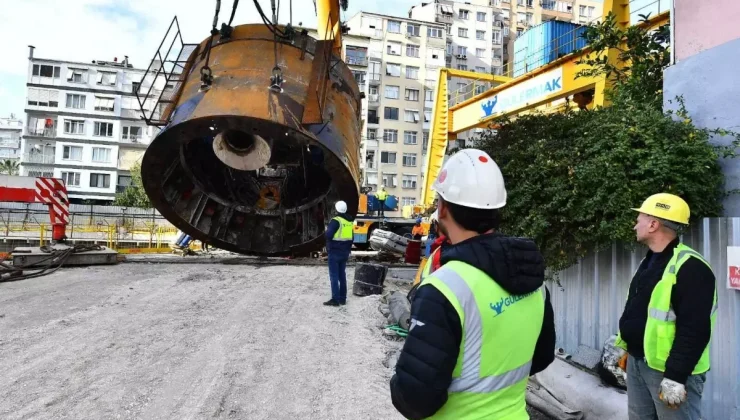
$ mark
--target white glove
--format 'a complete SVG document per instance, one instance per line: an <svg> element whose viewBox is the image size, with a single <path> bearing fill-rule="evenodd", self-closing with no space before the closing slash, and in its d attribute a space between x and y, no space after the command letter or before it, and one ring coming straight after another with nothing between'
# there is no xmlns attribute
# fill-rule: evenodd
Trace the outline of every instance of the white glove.
<svg viewBox="0 0 740 420"><path fill-rule="evenodd" d="M671 408L678 408L679 405L685 401L687 397L687 393L684 385L664 377L660 385L659 398Z"/></svg>

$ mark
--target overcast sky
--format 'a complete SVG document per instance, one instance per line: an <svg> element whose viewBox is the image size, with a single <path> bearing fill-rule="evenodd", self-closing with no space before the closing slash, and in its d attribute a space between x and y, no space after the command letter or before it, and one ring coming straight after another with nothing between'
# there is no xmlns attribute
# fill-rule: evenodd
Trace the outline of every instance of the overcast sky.
<svg viewBox="0 0 740 420"><path fill-rule="evenodd" d="M216 0L0 0L0 37L3 41L3 53L0 57L0 117L6 117L13 113L20 117L24 112L28 63L28 45L35 45L35 57L86 62L97 60L122 60L124 55L128 55L131 64L138 68L146 68L173 17L177 14L185 43L198 43L208 36L215 9ZM362 10L406 17L409 8L421 0L363 0ZM293 0L293 23L301 22L308 27L317 27L313 0ZM238 24L260 22L252 0L241 0L234 22ZM231 12L232 0L223 0L219 23L227 21ZM360 0L349 0L349 8L342 18L346 20L360 10ZM286 24L289 19L289 0L282 0L279 21ZM265 12L270 13L270 0L261 0L260 5Z"/></svg>

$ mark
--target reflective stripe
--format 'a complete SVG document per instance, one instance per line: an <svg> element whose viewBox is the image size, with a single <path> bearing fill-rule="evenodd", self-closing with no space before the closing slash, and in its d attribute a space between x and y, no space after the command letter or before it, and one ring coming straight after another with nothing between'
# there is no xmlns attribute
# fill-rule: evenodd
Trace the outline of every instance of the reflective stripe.
<svg viewBox="0 0 740 420"><path fill-rule="evenodd" d="M675 322L676 318L675 312L671 309L667 312L659 310L654 308L649 308L649 315L650 317L660 321L668 321Z"/></svg>
<svg viewBox="0 0 740 420"><path fill-rule="evenodd" d="M706 263L702 255L692 250L683 250L679 252L677 257L674 263L669 268L669 273L672 274L676 274L676 265L687 254L692 255L698 258L702 261Z"/></svg>
<svg viewBox="0 0 740 420"><path fill-rule="evenodd" d="M481 377L480 373L482 354L482 326L481 315L472 290L461 276L453 270L444 266L435 272L433 276L444 284L453 292L462 308L464 315L464 343L461 375L457 378L453 378L449 391L456 392L490 393L513 385L528 377L531 366L531 360L519 367L498 375Z"/></svg>
<svg viewBox="0 0 740 420"><path fill-rule="evenodd" d="M659 310L654 308L649 308L649 316L657 320L662 321L675 322L677 318L676 314L672 308L667 312ZM710 317L715 315L715 314L718 309L718 305L715 303L710 314Z"/></svg>

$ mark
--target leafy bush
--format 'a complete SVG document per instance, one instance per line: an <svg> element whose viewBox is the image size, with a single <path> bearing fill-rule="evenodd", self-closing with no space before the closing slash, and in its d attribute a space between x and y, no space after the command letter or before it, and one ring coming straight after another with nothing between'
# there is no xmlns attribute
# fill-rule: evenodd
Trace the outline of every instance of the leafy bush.
<svg viewBox="0 0 740 420"><path fill-rule="evenodd" d="M143 187L141 175L141 168L140 163L131 168L131 172L132 180L130 185L122 192L116 195L114 205L121 206L144 208L149 208L153 207Z"/></svg>

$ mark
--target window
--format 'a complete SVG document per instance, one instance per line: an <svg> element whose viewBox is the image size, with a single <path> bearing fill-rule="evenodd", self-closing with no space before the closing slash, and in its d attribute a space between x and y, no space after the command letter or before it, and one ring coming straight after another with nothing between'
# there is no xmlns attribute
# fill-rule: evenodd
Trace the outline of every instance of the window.
<svg viewBox="0 0 740 420"><path fill-rule="evenodd" d="M417 187L417 176L415 175L406 175L404 174L402 178L402 188L412 188L412 189Z"/></svg>
<svg viewBox="0 0 740 420"><path fill-rule="evenodd" d="M101 111L114 112L114 98L99 97L95 96L95 111Z"/></svg>
<svg viewBox="0 0 740 420"><path fill-rule="evenodd" d="M132 181L132 176L120 175L119 174L117 184L118 186L127 187L131 185Z"/></svg>
<svg viewBox="0 0 740 420"><path fill-rule="evenodd" d="M76 109L85 109L85 105L86 97L85 95L73 94L66 94L66 107Z"/></svg>
<svg viewBox="0 0 740 420"><path fill-rule="evenodd" d="M400 87L398 86L392 86L388 85L386 86L385 87L385 97L389 99L399 99L400 95Z"/></svg>
<svg viewBox="0 0 740 420"><path fill-rule="evenodd" d="M55 108L58 107L58 98L59 92L55 90L42 89L32 88L28 88L28 97L27 101L28 105L43 107L51 107Z"/></svg>
<svg viewBox="0 0 740 420"><path fill-rule="evenodd" d="M88 73L86 69L81 69L69 68L68 71L67 80L71 83L87 83L88 77Z"/></svg>
<svg viewBox="0 0 740 420"><path fill-rule="evenodd" d="M110 188L110 174L90 173L90 187L99 188Z"/></svg>
<svg viewBox="0 0 740 420"><path fill-rule="evenodd" d="M434 91L432 90L425 90L424 93L424 101L429 102L435 101L434 100Z"/></svg>
<svg viewBox="0 0 740 420"><path fill-rule="evenodd" d="M429 27L427 33L428 37L433 38L442 38L443 36L443 30L440 28L433 28Z"/></svg>
<svg viewBox="0 0 740 420"><path fill-rule="evenodd" d="M383 186L388 187L396 187L397 185L397 175L395 174L383 174L383 178L382 183L383 181Z"/></svg>
<svg viewBox="0 0 740 420"><path fill-rule="evenodd" d="M526 20L526 13L520 12L518 12L517 15L517 21L520 23L524 23Z"/></svg>
<svg viewBox="0 0 740 420"><path fill-rule="evenodd" d="M379 118L376 109L369 109L368 112L368 123L371 124L379 124Z"/></svg>
<svg viewBox="0 0 740 420"><path fill-rule="evenodd" d="M457 66L458 71L459 70L463 70L467 71L468 69L467 65L459 64Z"/></svg>
<svg viewBox="0 0 740 420"><path fill-rule="evenodd" d="M458 15L459 19L468 20L469 18L469 12L468 10L460 9Z"/></svg>
<svg viewBox="0 0 740 420"><path fill-rule="evenodd" d="M417 67L410 66L406 66L406 78L408 79L417 80L419 75L419 68Z"/></svg>
<svg viewBox="0 0 740 420"><path fill-rule="evenodd" d="M388 120L398 120L399 109L398 108L390 107L385 107L384 110L384 118Z"/></svg>
<svg viewBox="0 0 740 420"><path fill-rule="evenodd" d="M531 13L527 13L526 16L526 20L527 24L533 24L533 14Z"/></svg>
<svg viewBox="0 0 740 420"><path fill-rule="evenodd" d="M477 95L482 94L486 90L484 85L477 85L475 88L475 94Z"/></svg>
<svg viewBox="0 0 740 420"><path fill-rule="evenodd" d="M387 45L387 54L389 55L393 55L400 56L401 52L402 44L398 42L389 42Z"/></svg>
<svg viewBox="0 0 740 420"><path fill-rule="evenodd" d="M588 8L588 17L592 17L594 13L596 7L590 6Z"/></svg>
<svg viewBox="0 0 740 420"><path fill-rule="evenodd" d="M54 175L53 171L45 171L33 170L29 170L28 172L28 176L33 177L45 177L52 178L55 176Z"/></svg>
<svg viewBox="0 0 740 420"><path fill-rule="evenodd" d="M419 99L419 90L417 89L408 89L408 87L405 91L405 99L408 101L418 101Z"/></svg>
<svg viewBox="0 0 740 420"><path fill-rule="evenodd" d="M97 75L97 84L108 85L116 85L117 79L117 73L99 71Z"/></svg>
<svg viewBox="0 0 740 420"><path fill-rule="evenodd" d="M61 177L64 181L67 187L68 186L80 186L80 173L76 172L62 172Z"/></svg>
<svg viewBox="0 0 740 420"><path fill-rule="evenodd" d="M107 148L93 147L92 152L92 161L99 163L111 163L111 149Z"/></svg>
<svg viewBox="0 0 740 420"><path fill-rule="evenodd" d="M485 67L480 66L476 66L475 69L475 71L481 73L485 73L486 71Z"/></svg>
<svg viewBox="0 0 740 420"><path fill-rule="evenodd" d="M381 163L386 164L395 164L396 162L396 152L393 152L381 151Z"/></svg>
<svg viewBox="0 0 740 420"><path fill-rule="evenodd" d="M113 123L95 122L94 125L94 136L111 137L113 136Z"/></svg>
<svg viewBox="0 0 740 420"><path fill-rule="evenodd" d="M503 35L504 37L508 37L510 34L510 28L507 26L503 28Z"/></svg>
<svg viewBox="0 0 740 420"><path fill-rule="evenodd" d="M405 121L408 122L418 123L419 121L419 111L413 110L405 110Z"/></svg>
<svg viewBox="0 0 740 420"><path fill-rule="evenodd" d="M533 8L534 6L533 7L534 0L526 0L527 6L529 8Z"/></svg>
<svg viewBox="0 0 740 420"><path fill-rule="evenodd" d="M82 161L82 153L83 149L79 146L63 146L63 155L62 160L67 160Z"/></svg>
<svg viewBox="0 0 740 420"><path fill-rule="evenodd" d="M362 66L367 65L367 48L352 46L348 45L346 49L345 60L348 64L353 65L357 65Z"/></svg>
<svg viewBox="0 0 740 420"><path fill-rule="evenodd" d="M468 29L464 28L458 28L458 36L460 37L467 38L468 36Z"/></svg>
<svg viewBox="0 0 740 420"><path fill-rule="evenodd" d="M409 145L416 145L417 143L417 132L415 131L404 131L404 144Z"/></svg>
<svg viewBox="0 0 740 420"><path fill-rule="evenodd" d="M467 55L467 47L463 46L458 46L457 54L460 55Z"/></svg>
<svg viewBox="0 0 740 420"><path fill-rule="evenodd" d="M401 71L401 65L399 64L395 64L387 63L386 66L386 75L396 77L400 77Z"/></svg>
<svg viewBox="0 0 740 420"><path fill-rule="evenodd" d="M520 28L518 28L517 31L517 37L521 36L523 32L524 31Z"/></svg>
<svg viewBox="0 0 740 420"><path fill-rule="evenodd" d="M367 133L367 139L373 140L377 139L377 129L375 128L368 128Z"/></svg>
<svg viewBox="0 0 740 420"><path fill-rule="evenodd" d="M34 64L32 71L33 76L47 77L52 78L60 78L60 73L61 69L59 66L43 65L38 65Z"/></svg>
<svg viewBox="0 0 740 420"><path fill-rule="evenodd" d="M425 109L424 116L424 122L430 122L431 120L431 110L426 111Z"/></svg>
<svg viewBox="0 0 740 420"><path fill-rule="evenodd" d="M480 58L484 58L486 54L486 50L481 48L476 48L476 57Z"/></svg>
<svg viewBox="0 0 740 420"><path fill-rule="evenodd" d="M387 27L387 31L391 33L401 33L401 23L400 21L388 20Z"/></svg>
<svg viewBox="0 0 740 420"><path fill-rule="evenodd" d="M480 22L486 22L486 13L484 12L477 12L476 17L477 21Z"/></svg>
<svg viewBox="0 0 740 420"><path fill-rule="evenodd" d="M476 39L479 40L485 40L485 31L480 30L476 30Z"/></svg>
<svg viewBox="0 0 740 420"><path fill-rule="evenodd" d="M413 197L402 197L401 201L401 205L404 206L414 206L416 202L416 199Z"/></svg>
<svg viewBox="0 0 740 420"><path fill-rule="evenodd" d="M491 34L493 35L493 44L501 44L502 36L501 32L499 31L495 31Z"/></svg>
<svg viewBox="0 0 740 420"><path fill-rule="evenodd" d="M142 128L133 126L126 126L122 128L122 139L126 140L130 140L135 142L142 138Z"/></svg>
<svg viewBox="0 0 740 420"><path fill-rule="evenodd" d="M383 139L384 143L397 143L398 141L398 130L392 129L384 129Z"/></svg>
<svg viewBox="0 0 740 420"><path fill-rule="evenodd" d="M411 36L416 36L416 37L420 36L420 30L421 26L419 25L411 24L407 24L407 34Z"/></svg>
<svg viewBox="0 0 740 420"><path fill-rule="evenodd" d="M371 61L369 63L369 68L370 80L373 81L378 81L380 80L381 68L381 62Z"/></svg>
<svg viewBox="0 0 740 420"><path fill-rule="evenodd" d="M429 132L425 132L423 133L422 150L422 154L425 155L428 149L429 137Z"/></svg>
<svg viewBox="0 0 740 420"><path fill-rule="evenodd" d="M406 47L406 56L411 57L420 57L420 50L419 46L411 44L407 44Z"/></svg>
<svg viewBox="0 0 740 420"><path fill-rule="evenodd" d="M377 173L372 173L368 172L367 175L367 181L366 181L368 185L377 185L378 180L378 176Z"/></svg>
<svg viewBox="0 0 740 420"><path fill-rule="evenodd" d="M84 125L84 120L65 120L64 125L64 134L84 134L85 130Z"/></svg>
<svg viewBox="0 0 740 420"><path fill-rule="evenodd" d="M358 85L358 86L362 87L365 83L366 75L366 73L361 71L351 70L351 72L356 81Z"/></svg>

